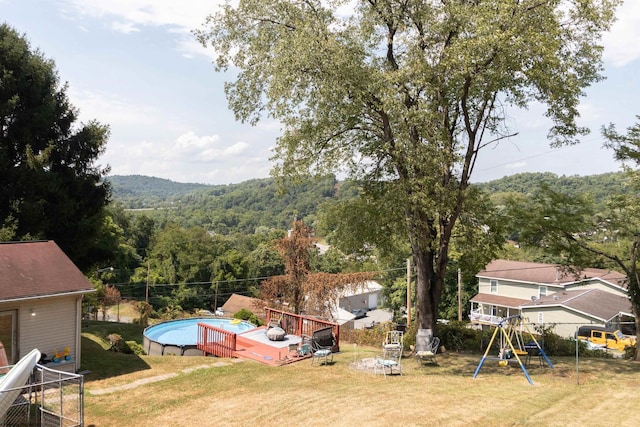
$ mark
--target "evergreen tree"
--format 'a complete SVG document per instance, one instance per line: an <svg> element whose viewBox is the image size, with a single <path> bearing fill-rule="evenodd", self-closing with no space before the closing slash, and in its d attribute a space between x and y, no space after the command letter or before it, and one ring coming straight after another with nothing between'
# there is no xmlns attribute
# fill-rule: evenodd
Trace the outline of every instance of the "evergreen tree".
<svg viewBox="0 0 640 427"><path fill-rule="evenodd" d="M104 151L109 133L108 127L93 121L81 125L76 124L78 112L70 103L66 93L67 85L60 83L53 61L45 58L38 50L33 50L26 39L5 23L0 28L0 236L7 240L42 239L54 240L80 268L86 270L102 255L96 246L103 222L103 211L110 199L110 186L102 179L109 169L94 165L97 158Z"/></svg>

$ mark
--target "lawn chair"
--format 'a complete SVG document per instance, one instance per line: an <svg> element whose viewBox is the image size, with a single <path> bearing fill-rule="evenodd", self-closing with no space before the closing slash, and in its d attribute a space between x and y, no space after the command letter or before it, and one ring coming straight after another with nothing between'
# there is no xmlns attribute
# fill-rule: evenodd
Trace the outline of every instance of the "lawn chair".
<svg viewBox="0 0 640 427"><path fill-rule="evenodd" d="M312 351L311 344L306 343L302 343L297 349L297 356L300 357L304 357L308 356L312 354Z"/></svg>
<svg viewBox="0 0 640 427"><path fill-rule="evenodd" d="M382 372L386 376L388 370L391 376L395 372L402 375L401 361L403 350L403 332L401 331L395 330L386 332L385 340L382 345L382 356L376 357L374 367L374 373Z"/></svg>
<svg viewBox="0 0 640 427"><path fill-rule="evenodd" d="M439 337L434 337L430 338L429 334L425 333L426 330L420 329L416 336L415 356L418 361L421 364L427 361L432 363L437 364L436 357L440 341Z"/></svg>
<svg viewBox="0 0 640 427"><path fill-rule="evenodd" d="M387 331L385 339L383 343L383 353L386 351L395 351L399 349L402 350L403 344L403 332L395 330L393 331Z"/></svg>
<svg viewBox="0 0 640 427"><path fill-rule="evenodd" d="M328 327L315 331L312 336L311 343L313 359L312 360L312 365L317 357L319 359L324 359L323 364L328 364L330 358L333 363L333 348L335 345L335 338L333 334L333 327Z"/></svg>

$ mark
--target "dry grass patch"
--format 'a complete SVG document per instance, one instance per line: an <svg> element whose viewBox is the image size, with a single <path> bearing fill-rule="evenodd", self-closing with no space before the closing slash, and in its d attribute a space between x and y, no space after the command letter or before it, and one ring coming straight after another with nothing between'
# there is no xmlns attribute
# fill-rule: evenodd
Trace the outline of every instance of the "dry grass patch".
<svg viewBox="0 0 640 427"><path fill-rule="evenodd" d="M615 409L615 425L637 425L636 414L640 407L640 365L620 360L590 360L581 362L578 386L574 360L553 360L557 369L531 367L530 374L535 386L530 386L518 365L501 368L494 362L487 362L476 379L471 378L481 356L445 355L438 358L439 366L421 366L413 359L403 359L403 376L385 377L352 369L352 361L375 354L376 349L359 349L356 355L348 344L343 344L343 353L335 355L335 364L327 366L312 365L308 360L281 367L272 367L249 361L218 366L183 373L187 368L213 364L221 359L193 357L141 357L149 367L148 372L123 375L98 381L87 377L85 403L85 425L151 426L270 425L321 423L326 426L357 425L379 426L386 425L492 426L521 425L610 425ZM92 395L91 391L109 385L124 385L142 376L158 375L173 370L178 376L105 395Z"/></svg>

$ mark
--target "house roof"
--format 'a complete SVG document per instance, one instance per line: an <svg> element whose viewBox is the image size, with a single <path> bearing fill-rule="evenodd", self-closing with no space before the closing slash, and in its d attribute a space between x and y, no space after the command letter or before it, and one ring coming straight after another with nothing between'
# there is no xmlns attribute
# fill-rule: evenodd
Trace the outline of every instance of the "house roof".
<svg viewBox="0 0 640 427"><path fill-rule="evenodd" d="M598 318L604 322L608 321L621 313L626 314L632 313L631 308L631 304L628 298L605 291L597 289L586 289L584 290L562 291L526 303L521 306L522 310L544 307L549 307L560 306Z"/></svg>
<svg viewBox="0 0 640 427"><path fill-rule="evenodd" d="M251 297L241 295L233 293L229 298L223 305L221 308L226 313L231 313L232 315L243 309L251 310L250 311L259 316L265 315L263 308L268 305L263 301L259 299Z"/></svg>
<svg viewBox="0 0 640 427"><path fill-rule="evenodd" d="M610 283L615 286L623 287L626 280L626 275L610 270L591 268L587 268L581 271L578 277L572 273L563 271L560 265L506 260L498 259L489 263L484 270L480 271L476 276L480 278L499 279L519 282L523 282L563 287L570 284L590 279L598 279Z"/></svg>
<svg viewBox="0 0 640 427"><path fill-rule="evenodd" d="M530 300L502 296L491 294L480 293L471 298L472 302L497 305L512 308L518 308Z"/></svg>
<svg viewBox="0 0 640 427"><path fill-rule="evenodd" d="M369 280L360 285L355 287L351 289L347 289L342 293L341 297L350 297L356 295L362 295L381 291L384 287L379 283L375 281Z"/></svg>
<svg viewBox="0 0 640 427"><path fill-rule="evenodd" d="M20 242L0 243L0 301L5 301L47 297L72 293L86 293L94 291L94 286L56 244L52 241L33 241L29 242Z"/></svg>

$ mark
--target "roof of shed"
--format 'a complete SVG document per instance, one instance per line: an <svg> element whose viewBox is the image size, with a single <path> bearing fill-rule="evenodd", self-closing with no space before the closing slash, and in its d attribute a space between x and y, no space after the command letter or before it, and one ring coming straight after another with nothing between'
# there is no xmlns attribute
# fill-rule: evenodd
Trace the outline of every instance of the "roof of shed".
<svg viewBox="0 0 640 427"><path fill-rule="evenodd" d="M94 286L57 245L54 241L31 241L29 242L16 242L0 243L0 301L47 297L70 293L86 293L94 291Z"/></svg>

